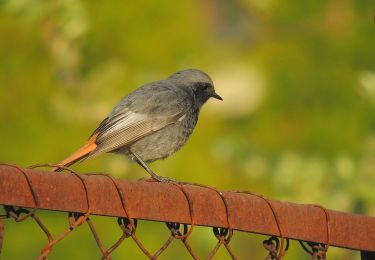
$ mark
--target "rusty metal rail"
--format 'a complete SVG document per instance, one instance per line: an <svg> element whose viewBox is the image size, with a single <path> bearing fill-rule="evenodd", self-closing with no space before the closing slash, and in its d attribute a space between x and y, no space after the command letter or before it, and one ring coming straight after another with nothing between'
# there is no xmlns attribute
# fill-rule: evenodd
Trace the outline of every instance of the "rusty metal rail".
<svg viewBox="0 0 375 260"><path fill-rule="evenodd" d="M236 191L219 193L213 189L195 184L189 184L183 185L183 192L176 185L146 181L134 181L116 180L117 186L113 184L113 179L100 175L83 175L79 178L73 174L55 173L38 170L24 170L28 178L22 175L16 168L9 166L0 166L0 205L8 205L31 208L35 208L35 203L30 186L38 199L38 208L42 209L71 212L86 213L90 205L90 214L131 218L167 222L191 224L193 213L195 225L227 228L230 222L231 229L262 234L278 236L282 233L285 238L308 241L357 250L370 252L375 252L375 218L330 210L314 205L304 205L274 200L267 200L258 195ZM124 212L122 203L126 204L127 216ZM124 202L118 197L119 192L124 196ZM82 184L82 178L86 184L87 192Z"/></svg>

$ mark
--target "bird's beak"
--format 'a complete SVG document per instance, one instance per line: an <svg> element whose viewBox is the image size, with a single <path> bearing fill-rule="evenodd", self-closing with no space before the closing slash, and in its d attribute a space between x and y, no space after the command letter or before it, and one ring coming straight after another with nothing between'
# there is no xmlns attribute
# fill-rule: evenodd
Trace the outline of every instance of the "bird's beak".
<svg viewBox="0 0 375 260"><path fill-rule="evenodd" d="M217 94L215 92L212 96L213 98L223 101L223 98Z"/></svg>

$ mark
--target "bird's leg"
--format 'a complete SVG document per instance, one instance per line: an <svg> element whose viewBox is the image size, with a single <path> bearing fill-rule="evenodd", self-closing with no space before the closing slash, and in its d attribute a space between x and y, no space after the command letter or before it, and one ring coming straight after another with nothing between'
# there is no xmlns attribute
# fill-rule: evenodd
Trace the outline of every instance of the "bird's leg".
<svg viewBox="0 0 375 260"><path fill-rule="evenodd" d="M165 182L163 183L170 182L176 182L175 180L165 177L160 176L154 173L146 164L140 157L139 155L134 152L132 152L138 164L150 174L152 178L160 182Z"/></svg>

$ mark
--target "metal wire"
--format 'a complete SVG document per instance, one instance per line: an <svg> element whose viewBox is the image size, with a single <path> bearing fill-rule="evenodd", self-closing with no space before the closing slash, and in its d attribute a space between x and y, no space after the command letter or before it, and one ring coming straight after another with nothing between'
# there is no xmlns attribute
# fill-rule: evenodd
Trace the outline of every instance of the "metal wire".
<svg viewBox="0 0 375 260"><path fill-rule="evenodd" d="M275 223L279 232L279 235L281 239L281 245L276 247L278 248L276 250L279 252L275 255L275 259L282 259L282 258L286 253L289 247L289 246L284 247L285 239L285 237L281 227L281 224L277 214L274 208L269 200L263 196L252 192L246 191L235 191L236 193L240 193L249 194L257 197L263 200L267 205L272 213L272 215L275 221Z"/></svg>

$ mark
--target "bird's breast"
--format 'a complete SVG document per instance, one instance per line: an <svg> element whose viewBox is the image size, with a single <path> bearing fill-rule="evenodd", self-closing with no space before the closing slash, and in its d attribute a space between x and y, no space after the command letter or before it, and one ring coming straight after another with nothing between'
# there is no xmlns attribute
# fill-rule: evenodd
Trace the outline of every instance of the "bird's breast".
<svg viewBox="0 0 375 260"><path fill-rule="evenodd" d="M168 157L179 150L186 142L193 131L197 121L197 117L185 114L175 123L168 126L156 132L141 139L134 143L130 147L130 151L136 152L145 162L149 162L161 159Z"/></svg>

